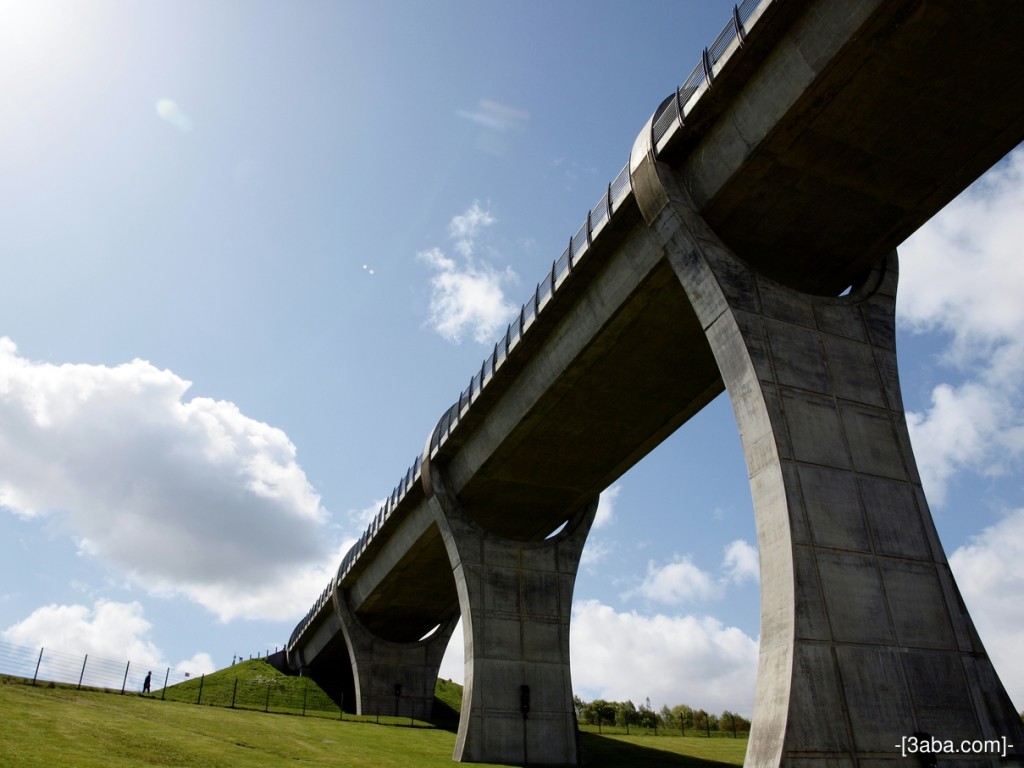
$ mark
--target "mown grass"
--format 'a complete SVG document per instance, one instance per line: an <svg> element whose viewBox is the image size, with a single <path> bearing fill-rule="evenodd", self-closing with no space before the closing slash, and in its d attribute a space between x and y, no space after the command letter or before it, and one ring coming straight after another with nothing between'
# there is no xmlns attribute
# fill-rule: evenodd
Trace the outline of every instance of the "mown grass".
<svg viewBox="0 0 1024 768"><path fill-rule="evenodd" d="M30 685L9 677L0 681L0 766L15 768L48 768L55 766L86 768L173 766L184 768L271 768L294 765L399 768L450 767L456 735L444 729L387 727L351 720L293 716L191 704L152 697ZM629 768L640 765L656 768L719 768L741 764L744 740L671 737L609 736L581 733L585 765L595 768ZM445 696L454 696L460 688L452 683Z"/></svg>
<svg viewBox="0 0 1024 768"><path fill-rule="evenodd" d="M643 766L647 768L720 768L743 765L747 743L747 739L729 739L693 737L689 736L601 735L595 733L581 732L580 742L584 758L584 765L596 768L629 768L633 766Z"/></svg>
<svg viewBox="0 0 1024 768"><path fill-rule="evenodd" d="M113 766L178 766L182 768L271 768L278 766L339 766L397 768L443 766L450 768L455 736L446 730L385 727L366 723L199 706L136 695L121 695L67 688L47 688L9 682L0 686L0 722L4 723L0 740L0 766L16 768L50 768L55 765L76 768L109 768Z"/></svg>

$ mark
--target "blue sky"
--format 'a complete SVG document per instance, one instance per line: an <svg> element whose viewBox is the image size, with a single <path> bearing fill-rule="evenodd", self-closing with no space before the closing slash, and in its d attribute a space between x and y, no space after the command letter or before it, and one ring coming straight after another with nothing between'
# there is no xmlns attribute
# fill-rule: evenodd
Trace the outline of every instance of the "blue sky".
<svg viewBox="0 0 1024 768"><path fill-rule="evenodd" d="M661 99L683 80L732 11L724 2L563 3L403 2L0 2L0 472L0 638L10 642L204 672L283 644L365 523L421 449L428 431L467 383L496 337L628 158L634 138ZM940 533L978 627L1018 708L1024 708L1024 675L1011 653L1024 641L1024 503L1020 462L1024 449L1024 282L1019 215L1024 199L1024 154L1011 155L901 248L899 335L902 382L917 456ZM755 535L749 489L731 410L721 397L606 491L577 582L572 634L574 684L579 695L751 712L759 619ZM461 678L461 643L455 639L441 674Z"/></svg>

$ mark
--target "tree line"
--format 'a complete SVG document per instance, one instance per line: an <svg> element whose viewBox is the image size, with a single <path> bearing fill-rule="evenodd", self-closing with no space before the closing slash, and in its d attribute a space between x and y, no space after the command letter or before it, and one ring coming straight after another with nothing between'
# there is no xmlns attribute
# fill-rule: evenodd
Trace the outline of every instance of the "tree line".
<svg viewBox="0 0 1024 768"><path fill-rule="evenodd" d="M676 731L685 734L710 736L723 734L735 737L746 737L750 730L751 721L729 710L725 710L719 715L681 703L673 707L663 706L658 712L652 709L649 698L638 707L630 700L619 702L597 699L586 703L578 696L574 696L574 702L578 722L591 725L604 726L635 727L657 730Z"/></svg>

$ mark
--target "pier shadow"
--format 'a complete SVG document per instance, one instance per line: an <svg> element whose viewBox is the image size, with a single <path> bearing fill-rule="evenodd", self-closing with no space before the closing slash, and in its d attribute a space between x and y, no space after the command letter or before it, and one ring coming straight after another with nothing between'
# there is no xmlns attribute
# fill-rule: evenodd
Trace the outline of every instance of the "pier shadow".
<svg viewBox="0 0 1024 768"><path fill-rule="evenodd" d="M591 733L580 733L580 745L583 755L582 765L586 768L634 768L639 765L648 768L736 768L737 764L685 755L670 751L622 741L618 739ZM675 741L667 737L666 741Z"/></svg>

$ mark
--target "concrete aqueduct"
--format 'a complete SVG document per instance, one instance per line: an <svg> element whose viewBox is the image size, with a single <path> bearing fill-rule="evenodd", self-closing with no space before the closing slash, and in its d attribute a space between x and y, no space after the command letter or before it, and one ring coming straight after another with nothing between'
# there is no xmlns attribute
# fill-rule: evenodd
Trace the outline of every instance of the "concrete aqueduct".
<svg viewBox="0 0 1024 768"><path fill-rule="evenodd" d="M427 716L440 661L460 615L465 639L465 685L456 760L571 764L578 761L569 658L569 617L576 570L600 492L725 389L732 402L749 470L761 558L762 617L756 700L747 766L873 766L899 759L900 738L919 731L952 740L1002 738L1024 751L1024 732L959 595L929 511L908 436L897 369L894 312L900 242L1024 138L1024 4L1002 0L747 0L681 87L667 98L638 136L629 159L458 400L442 417L417 459L287 643L289 669L311 674L363 710L398 696ZM996 765L995 755L949 757L964 765Z"/></svg>

